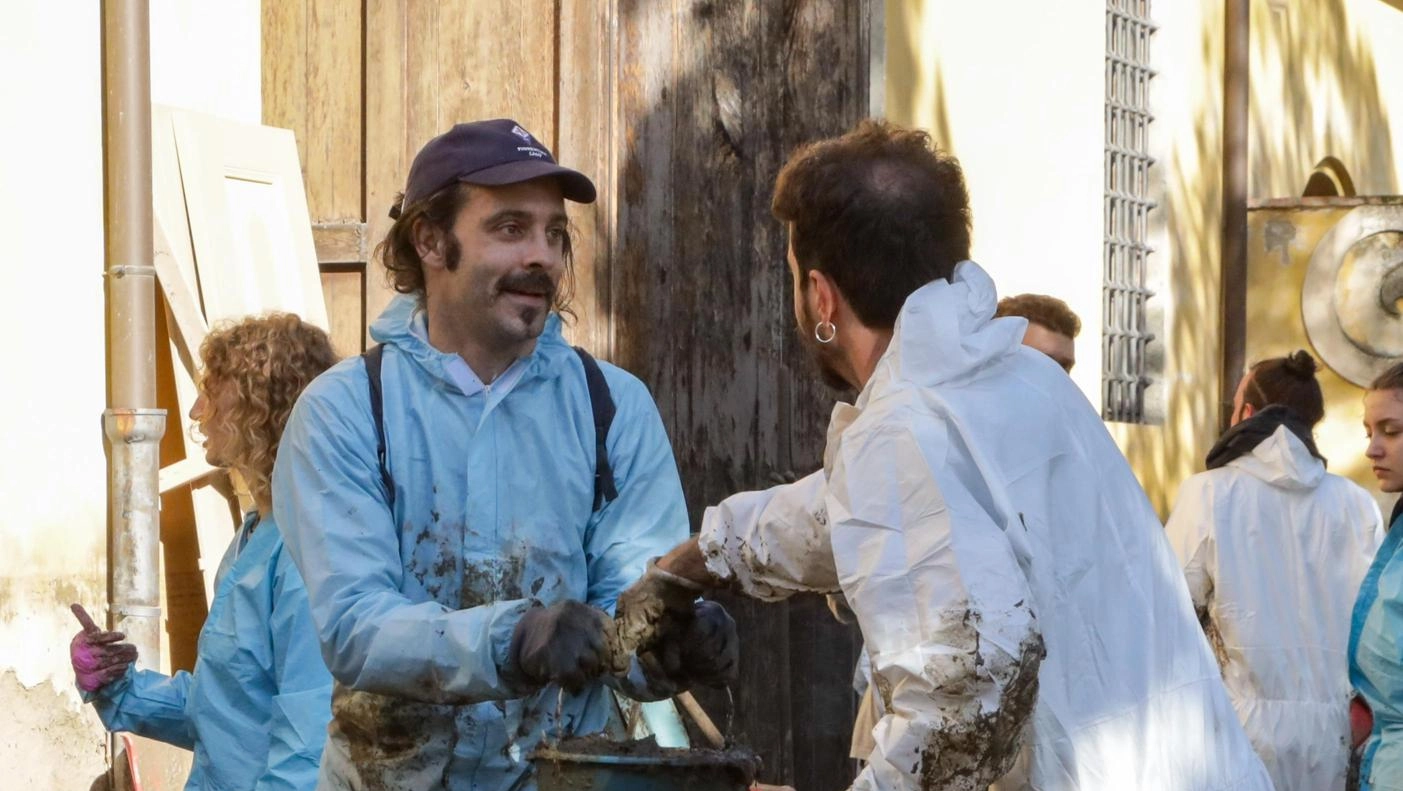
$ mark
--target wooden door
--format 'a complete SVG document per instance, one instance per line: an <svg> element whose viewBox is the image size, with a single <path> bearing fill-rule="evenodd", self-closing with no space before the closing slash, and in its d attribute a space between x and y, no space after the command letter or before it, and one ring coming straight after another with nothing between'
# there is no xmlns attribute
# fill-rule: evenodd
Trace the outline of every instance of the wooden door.
<svg viewBox="0 0 1403 791"><path fill-rule="evenodd" d="M783 229L769 214L770 191L779 167L799 143L842 132L868 113L873 13L880 14L881 0L369 0L362 5L315 0L264 0L264 122L296 130L320 255L335 249L356 251L322 259L324 276L359 278L344 290L327 286L333 332L359 334L388 299L381 272L366 257L390 224L386 214L420 145L457 121L508 115L550 144L561 162L590 174L601 191L596 205L570 208L577 238L574 340L638 374L654 393L673 443L694 525L704 507L730 494L817 469L832 398L809 369L794 333ZM743 676L734 689L734 733L762 752L766 781L794 783L805 791L846 788L854 767L847 757L855 700L849 686L859 637L835 622L817 597L768 606L726 597L743 630ZM728 719L725 694L704 694L703 703L719 723ZM332 231L354 244L331 245Z"/></svg>

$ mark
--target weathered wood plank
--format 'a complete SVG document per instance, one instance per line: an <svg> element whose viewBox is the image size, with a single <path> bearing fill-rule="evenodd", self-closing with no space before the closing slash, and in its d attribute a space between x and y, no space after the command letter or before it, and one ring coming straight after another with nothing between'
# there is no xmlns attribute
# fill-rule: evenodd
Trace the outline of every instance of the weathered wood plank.
<svg viewBox="0 0 1403 791"><path fill-rule="evenodd" d="M350 0L308 0L306 13L309 35L307 43L305 127L297 131L304 172L316 174L316 179L307 179L309 210L314 221L361 221L364 215L363 192L363 165L364 149L362 135L363 100L361 72L362 52L362 3Z"/></svg>
<svg viewBox="0 0 1403 791"><path fill-rule="evenodd" d="M362 4L343 0L264 0L262 7L264 124L292 129L298 145L310 214L317 221L361 220L363 213L363 167L361 62L362 58Z"/></svg>
<svg viewBox="0 0 1403 791"><path fill-rule="evenodd" d="M794 730L793 749L796 787L818 791L841 791L849 786L856 764L848 756L854 718L858 701L852 687L853 674L861 644L860 633L856 626L844 626L833 617L823 596L805 595L795 597L789 601L789 663L790 711Z"/></svg>
<svg viewBox="0 0 1403 791"><path fill-rule="evenodd" d="M367 236L367 224L358 222L342 223L313 222L312 230L318 264L332 264L361 263L369 259L369 244Z"/></svg>
<svg viewBox="0 0 1403 791"><path fill-rule="evenodd" d="M407 133L412 108L426 102L419 94L411 94L407 60L409 0L367 0L365 38L365 200L368 244L372 252L392 223L387 213L404 184L414 152L423 139L411 146ZM394 295L378 262L373 260L367 265L365 307L368 320L378 316ZM433 42L434 28L415 30L415 46L428 46Z"/></svg>
<svg viewBox="0 0 1403 791"><path fill-rule="evenodd" d="M567 329L572 341L609 360L612 354L612 334L609 254L614 232L615 177L613 151L615 79L615 38L612 32L617 13L617 0L561 0L559 27L559 68L556 83L558 97L557 142L554 150L558 161L593 178L600 193L596 203L586 206L567 204L571 217L574 254L575 321Z"/></svg>
<svg viewBox="0 0 1403 791"><path fill-rule="evenodd" d="M261 7L262 53L261 51L263 123L293 130L300 146L304 144L307 130L308 26L308 0L263 0ZM304 149L299 151L299 157L304 169L304 182L310 185L319 179L320 173L310 162Z"/></svg>
<svg viewBox="0 0 1403 791"><path fill-rule="evenodd" d="M358 354L364 350L365 324L364 297L364 270L363 265L322 266L321 280L326 303L330 337L336 354L343 357Z"/></svg>
<svg viewBox="0 0 1403 791"><path fill-rule="evenodd" d="M417 66L437 79L439 121L432 134L444 131L457 122L503 117L512 117L552 149L555 144L555 57L557 17L555 0L444 0L436 10L440 22L435 50L410 50L411 60L421 55L432 60L416 62Z"/></svg>
<svg viewBox="0 0 1403 791"><path fill-rule="evenodd" d="M814 376L795 332L784 229L770 216L769 200L777 171L797 144L842 132L867 113L867 1L770 3L753 0L620 0L618 15L618 187L617 228L610 272L616 360L650 383L673 442L694 521L705 506L737 491L767 485L778 475L804 474L820 466L826 418L834 399ZM767 760L766 778L808 788L842 787L852 774L848 754L853 700L847 689L856 645L850 632L836 627L816 599L778 606L727 600L734 604L745 648L737 694L737 728Z"/></svg>

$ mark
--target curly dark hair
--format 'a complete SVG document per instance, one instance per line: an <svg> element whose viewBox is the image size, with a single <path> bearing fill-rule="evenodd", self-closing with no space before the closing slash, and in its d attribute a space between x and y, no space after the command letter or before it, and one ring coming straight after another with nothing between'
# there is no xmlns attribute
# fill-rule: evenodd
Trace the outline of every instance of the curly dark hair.
<svg viewBox="0 0 1403 791"><path fill-rule="evenodd" d="M404 194L399 192L389 215L396 220L372 253L372 258L380 261L386 270L386 282L398 293L417 295L422 303L425 288L423 265L414 243L413 230L419 220L429 222L443 233L448 244L447 263L449 270L455 270L461 258L461 248L452 232L457 216L470 199L474 186L464 183L455 183L405 207ZM567 316L574 316L570 306L573 298L574 274L571 228L567 228L563 241L564 273L555 293L552 309Z"/></svg>
<svg viewBox="0 0 1403 791"><path fill-rule="evenodd" d="M1316 377L1317 363L1306 350L1298 350L1285 357L1271 358L1257 362L1249 369L1248 382L1244 390L1244 402L1259 410L1273 404L1283 405L1293 410L1313 426L1324 417L1323 392Z"/></svg>
<svg viewBox="0 0 1403 791"><path fill-rule="evenodd" d="M281 436L298 396L309 383L338 360L326 332L291 313L272 313L216 327L202 342L199 352L202 364L199 391L214 403L216 393L232 387L235 407L224 410L216 409L213 415L232 439L228 462L242 474L255 500L267 500L271 492L271 477Z"/></svg>
<svg viewBox="0 0 1403 791"><path fill-rule="evenodd" d="M1081 320L1070 308L1065 301L1051 296L1031 293L1002 298L999 302L995 313L996 317L1015 316L1026 318L1030 322L1038 324L1048 329L1071 338L1077 338L1081 329Z"/></svg>
<svg viewBox="0 0 1403 791"><path fill-rule="evenodd" d="M774 217L790 224L790 241L802 276L815 269L830 277L863 323L872 328L891 329L908 295L937 278L949 279L956 265L970 256L970 212L968 195L959 162L934 146L928 133L868 118L840 137L807 144L792 155L778 176L772 206Z"/></svg>

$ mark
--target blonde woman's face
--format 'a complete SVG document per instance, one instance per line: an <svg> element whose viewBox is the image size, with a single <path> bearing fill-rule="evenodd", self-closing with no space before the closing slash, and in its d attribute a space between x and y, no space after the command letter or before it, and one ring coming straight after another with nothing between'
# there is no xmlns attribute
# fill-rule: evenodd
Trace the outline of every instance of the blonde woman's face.
<svg viewBox="0 0 1403 791"><path fill-rule="evenodd" d="M1364 421L1365 433L1369 440L1366 453L1382 491L1392 493L1403 492L1403 391L1393 390L1377 390L1368 392L1364 399Z"/></svg>
<svg viewBox="0 0 1403 791"><path fill-rule="evenodd" d="M202 444L208 464L218 467L230 467L233 462L231 455L235 432L228 419L234 413L235 388L224 385L207 377L200 384L198 397L190 412L190 418L198 422L200 432L205 438Z"/></svg>

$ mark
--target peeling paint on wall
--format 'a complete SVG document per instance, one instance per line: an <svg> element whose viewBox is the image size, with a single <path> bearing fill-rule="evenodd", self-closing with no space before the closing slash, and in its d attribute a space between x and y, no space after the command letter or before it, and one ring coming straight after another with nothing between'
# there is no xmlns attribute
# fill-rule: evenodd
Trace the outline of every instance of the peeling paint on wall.
<svg viewBox="0 0 1403 791"><path fill-rule="evenodd" d="M5 787L29 789L74 789L105 788L107 765L104 731L95 713L81 702L73 689L57 690L50 684L26 685L20 682L15 672L0 672L0 711L5 711L5 725L0 731L0 765L5 766Z"/></svg>

